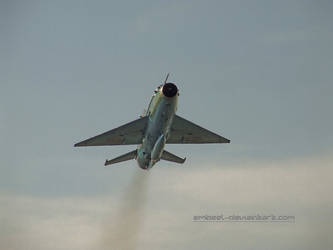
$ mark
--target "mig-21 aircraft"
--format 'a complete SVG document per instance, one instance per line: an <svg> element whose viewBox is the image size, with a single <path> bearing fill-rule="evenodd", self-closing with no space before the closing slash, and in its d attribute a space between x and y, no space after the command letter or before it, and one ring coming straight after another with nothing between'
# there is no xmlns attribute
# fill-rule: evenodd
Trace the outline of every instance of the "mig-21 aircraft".
<svg viewBox="0 0 333 250"><path fill-rule="evenodd" d="M184 163L187 158L181 158L165 150L164 151L165 144L193 144L216 143L230 143L230 140L197 125L175 114L177 109L177 104L179 93L177 86L173 83L167 82L169 74L168 74L163 84L159 85L155 90L150 102L148 108L140 118L121 126L73 145L76 147L85 146L133 145L138 145L137 149L125 154L110 160L106 160L105 166L116 163L133 159L137 160L139 166L143 169L149 169L153 167L155 163L162 159L168 161L179 163Z"/></svg>

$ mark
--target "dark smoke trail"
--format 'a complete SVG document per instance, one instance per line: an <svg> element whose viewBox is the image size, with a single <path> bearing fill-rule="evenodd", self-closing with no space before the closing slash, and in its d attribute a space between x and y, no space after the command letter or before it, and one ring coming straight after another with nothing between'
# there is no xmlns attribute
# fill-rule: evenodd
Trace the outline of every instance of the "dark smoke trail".
<svg viewBox="0 0 333 250"><path fill-rule="evenodd" d="M139 233L143 226L144 208L146 201L149 171L143 171L138 168L134 174L124 194L123 200L119 201L122 203L115 215L113 215L111 220L107 221L108 224L105 229L103 243L103 249L108 250L118 249L131 250L136 249Z"/></svg>

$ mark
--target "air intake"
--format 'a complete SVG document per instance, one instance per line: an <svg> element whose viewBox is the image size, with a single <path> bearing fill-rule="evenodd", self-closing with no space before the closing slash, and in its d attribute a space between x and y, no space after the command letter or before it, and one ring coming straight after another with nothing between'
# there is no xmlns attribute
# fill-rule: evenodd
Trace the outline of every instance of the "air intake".
<svg viewBox="0 0 333 250"><path fill-rule="evenodd" d="M171 83L165 83L163 86L163 87L162 91L164 96L169 97L173 97L177 94L178 90L177 86L175 84Z"/></svg>

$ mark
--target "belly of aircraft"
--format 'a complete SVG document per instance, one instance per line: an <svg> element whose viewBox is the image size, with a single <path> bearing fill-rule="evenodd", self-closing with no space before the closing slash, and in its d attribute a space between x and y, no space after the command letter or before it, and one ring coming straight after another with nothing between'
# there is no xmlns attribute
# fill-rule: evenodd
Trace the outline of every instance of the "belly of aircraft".
<svg viewBox="0 0 333 250"><path fill-rule="evenodd" d="M163 98L163 99L156 108L149 118L147 130L142 145L138 149L138 162L140 167L146 169L151 168L155 163L159 161L164 149L165 143L167 139L172 122L172 120L176 110L176 98Z"/></svg>

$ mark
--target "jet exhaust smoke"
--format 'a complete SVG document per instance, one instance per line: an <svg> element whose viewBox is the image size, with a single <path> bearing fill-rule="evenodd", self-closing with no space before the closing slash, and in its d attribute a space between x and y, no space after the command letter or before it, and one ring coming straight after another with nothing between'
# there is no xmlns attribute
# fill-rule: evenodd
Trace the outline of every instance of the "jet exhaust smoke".
<svg viewBox="0 0 333 250"><path fill-rule="evenodd" d="M124 193L123 198L120 205L116 211L106 222L107 223L104 228L102 243L102 250L123 249L133 250L137 248L138 237L143 226L144 218L144 209L146 201L148 182L150 172L137 169Z"/></svg>

